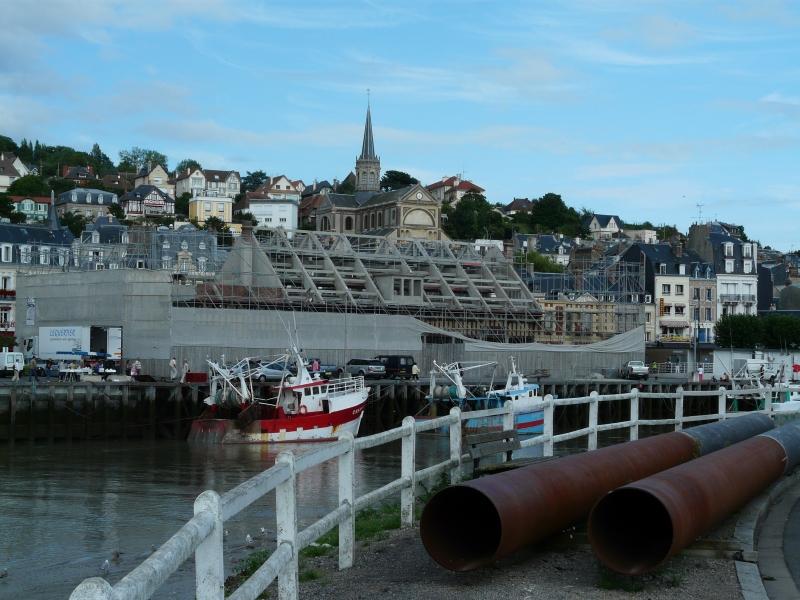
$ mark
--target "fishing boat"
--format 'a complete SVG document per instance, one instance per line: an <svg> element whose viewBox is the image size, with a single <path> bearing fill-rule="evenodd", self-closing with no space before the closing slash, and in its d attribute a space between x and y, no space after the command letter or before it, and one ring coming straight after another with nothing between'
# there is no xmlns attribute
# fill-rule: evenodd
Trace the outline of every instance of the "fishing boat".
<svg viewBox="0 0 800 600"><path fill-rule="evenodd" d="M502 407L506 401L512 401L515 413L515 427L520 434L537 434L543 431L543 419L542 398L539 394L539 384L529 383L522 373L518 371L515 360L511 357L509 371L504 386L493 389L491 383L489 390L484 393L472 394L464 384L463 377L465 372L490 366L496 366L496 362L476 363L463 363L457 362L441 365L434 361L434 370L431 375L430 393L428 397L429 404L433 404L436 400L435 396L445 396L445 401L461 408L464 412ZM499 417L466 418L464 426L467 433L474 433L502 429ZM450 385L442 387L436 385L436 376L437 372L445 377ZM421 421L431 417L417 416Z"/></svg>
<svg viewBox="0 0 800 600"><path fill-rule="evenodd" d="M287 365L293 364L295 368L287 368L273 397L265 399L255 397L253 391L253 375L259 372L259 367L251 368L252 359L243 359L231 367L208 360L213 375L209 397L205 399L208 409L193 422L189 437L192 442L229 444L238 443L259 443L329 441L348 431L357 436L369 392L362 377L350 377L337 380L324 379L317 373L310 373L298 347L293 345L284 359Z"/></svg>

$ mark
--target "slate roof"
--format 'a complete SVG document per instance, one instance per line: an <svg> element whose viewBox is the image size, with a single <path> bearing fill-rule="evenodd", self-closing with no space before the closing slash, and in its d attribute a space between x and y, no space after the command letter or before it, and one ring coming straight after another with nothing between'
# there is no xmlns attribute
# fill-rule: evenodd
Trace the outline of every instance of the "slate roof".
<svg viewBox="0 0 800 600"><path fill-rule="evenodd" d="M373 195L360 204L363 206L371 206L387 202L393 202L398 200L402 197L407 194L409 190L418 184L413 184L408 186L387 192L381 192Z"/></svg>
<svg viewBox="0 0 800 600"><path fill-rule="evenodd" d="M533 205L532 201L526 198L515 198L513 201L504 207L504 212L515 211L527 211L531 209Z"/></svg>
<svg viewBox="0 0 800 600"><path fill-rule="evenodd" d="M617 215L611 215L593 214L592 216L596 219L601 228L606 228L613 217L620 226L622 226L623 222Z"/></svg>
<svg viewBox="0 0 800 600"><path fill-rule="evenodd" d="M226 181L231 174L235 174L239 178L239 172L234 170L220 170L204 169L192 169L189 173L184 173L177 177L175 181L179 181L189 177L197 170L203 173L206 181Z"/></svg>
<svg viewBox="0 0 800 600"><path fill-rule="evenodd" d="M98 232L100 237L99 243L106 244L117 244L122 242L122 234L128 230L127 226L120 224L112 215L103 216L97 217L94 222L87 225L84 230L82 237L87 233Z"/></svg>
<svg viewBox="0 0 800 600"><path fill-rule="evenodd" d="M90 188L78 188L61 193L56 198L55 205L72 204L98 204L99 195L103 196L103 204L113 204L117 199L116 194L107 191ZM74 193L77 197L76 202L72 202L72 196ZM86 197L91 193L91 202L87 202Z"/></svg>
<svg viewBox="0 0 800 600"><path fill-rule="evenodd" d="M88 166L67 166L69 167L64 167L62 177L69 179L94 179L94 174L92 168Z"/></svg>
<svg viewBox="0 0 800 600"><path fill-rule="evenodd" d="M313 195L319 193L323 189L333 190L333 186L326 180L322 180L324 181L316 182L306 187L302 194L303 197Z"/></svg>
<svg viewBox="0 0 800 600"><path fill-rule="evenodd" d="M358 208L359 204L357 203L355 195L345 194L330 193L325 196L334 206L344 208Z"/></svg>
<svg viewBox="0 0 800 600"><path fill-rule="evenodd" d="M28 244L62 246L70 246L75 238L67 228L52 229L45 225L37 225L0 223L0 242L16 244Z"/></svg>
<svg viewBox="0 0 800 600"><path fill-rule="evenodd" d="M0 174L15 177L22 176L14 166L17 156L11 152L5 151L0 152Z"/></svg>

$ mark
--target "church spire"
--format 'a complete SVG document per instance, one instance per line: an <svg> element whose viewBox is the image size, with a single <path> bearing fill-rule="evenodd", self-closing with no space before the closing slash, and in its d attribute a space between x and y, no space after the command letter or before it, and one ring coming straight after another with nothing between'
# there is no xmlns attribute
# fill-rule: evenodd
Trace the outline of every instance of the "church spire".
<svg viewBox="0 0 800 600"><path fill-rule="evenodd" d="M375 154L371 118L371 114L369 102L367 110L366 119L363 137L362 148L360 159L367 159L376 160L377 158Z"/></svg>

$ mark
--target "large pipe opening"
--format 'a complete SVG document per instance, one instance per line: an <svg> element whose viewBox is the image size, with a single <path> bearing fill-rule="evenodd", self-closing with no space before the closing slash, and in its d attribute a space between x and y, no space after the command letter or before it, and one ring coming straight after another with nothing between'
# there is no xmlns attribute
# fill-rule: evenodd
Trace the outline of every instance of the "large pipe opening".
<svg viewBox="0 0 800 600"><path fill-rule="evenodd" d="M500 544L502 529L500 517L493 503L481 491L465 486L452 486L437 493L425 506L420 522L420 533L423 544L430 556L441 566L454 571L467 571L492 562Z"/></svg>
<svg viewBox="0 0 800 600"><path fill-rule="evenodd" d="M594 551L599 560L612 570L627 575L638 575L652 570L668 558L673 541L673 526L669 513L661 502L649 492L634 488L620 488L608 494L597 503L590 514L588 525L589 538Z"/></svg>

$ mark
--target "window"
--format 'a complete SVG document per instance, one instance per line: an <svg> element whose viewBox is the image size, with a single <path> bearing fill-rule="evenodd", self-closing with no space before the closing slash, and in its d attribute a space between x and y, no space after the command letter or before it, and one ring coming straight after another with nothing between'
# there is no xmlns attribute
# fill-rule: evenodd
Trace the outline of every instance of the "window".
<svg viewBox="0 0 800 600"><path fill-rule="evenodd" d="M752 255L752 248L750 244L744 244L743 249L744 257L751 257Z"/></svg>
<svg viewBox="0 0 800 600"><path fill-rule="evenodd" d="M2 250L1 254L2 258L2 262L12 262L12 246L9 244L2 244Z"/></svg>
<svg viewBox="0 0 800 600"><path fill-rule="evenodd" d="M695 321L699 321L700 319L700 309L698 308L694 308L693 313L693 318Z"/></svg>
<svg viewBox="0 0 800 600"><path fill-rule="evenodd" d="M729 242L728 242L724 244L724 252L726 257L733 257L733 243Z"/></svg>
<svg viewBox="0 0 800 600"><path fill-rule="evenodd" d="M664 263L658 265L659 269L659 274L666 274L667 272L667 268L666 264L662 264Z"/></svg>
<svg viewBox="0 0 800 600"><path fill-rule="evenodd" d="M217 203L217 211L221 213L224 212L224 204L222 203Z"/></svg>
<svg viewBox="0 0 800 600"><path fill-rule="evenodd" d="M184 240L184 241L181 242L181 250L188 250L188 242Z"/></svg>
<svg viewBox="0 0 800 600"><path fill-rule="evenodd" d="M168 240L164 240L162 244L162 249L166 250L170 249L170 244Z"/></svg>
<svg viewBox="0 0 800 600"><path fill-rule="evenodd" d="M20 248L20 262L26 264L30 263L31 257L31 247L27 245L22 245L18 248Z"/></svg>
<svg viewBox="0 0 800 600"><path fill-rule="evenodd" d="M58 255L58 265L61 266L65 266L66 262L66 256L67 252L64 250L59 250Z"/></svg>
<svg viewBox="0 0 800 600"><path fill-rule="evenodd" d="M284 223L288 220L287 219L282 217L278 220L282 223Z"/></svg>
<svg viewBox="0 0 800 600"><path fill-rule="evenodd" d="M700 298L700 288L693 288L692 291L692 299L695 300L699 300Z"/></svg>
<svg viewBox="0 0 800 600"><path fill-rule="evenodd" d="M204 241L201 241L198 246L199 250L204 250L206 249L206 245Z"/></svg>
<svg viewBox="0 0 800 600"><path fill-rule="evenodd" d="M706 288L706 300L710 300L709 301L713 299L713 292L712 288Z"/></svg>
<svg viewBox="0 0 800 600"><path fill-rule="evenodd" d="M679 315L681 316L685 314L685 307L682 305L675 305L675 315Z"/></svg>
<svg viewBox="0 0 800 600"><path fill-rule="evenodd" d="M685 275L686 273L686 265L684 264L679 264L678 267L678 271L680 275Z"/></svg>
<svg viewBox="0 0 800 600"><path fill-rule="evenodd" d="M680 284L676 284L676 295L683 295L684 293L684 286Z"/></svg>
<svg viewBox="0 0 800 600"><path fill-rule="evenodd" d="M649 313L646 313L646 322L649 323L650 323L651 319L651 313L647 312Z"/></svg>
<svg viewBox="0 0 800 600"><path fill-rule="evenodd" d="M726 259L725 262L725 272L728 273L732 273L734 270L734 261L731 259Z"/></svg>
<svg viewBox="0 0 800 600"><path fill-rule="evenodd" d="M99 204L103 204L104 202L104 198L102 194L99 194L98 197L98 202Z"/></svg>
<svg viewBox="0 0 800 600"><path fill-rule="evenodd" d="M671 293L671 285L669 284L662 284L662 295L670 295Z"/></svg>
<svg viewBox="0 0 800 600"><path fill-rule="evenodd" d="M197 260L198 267L198 271L202 273L206 272L206 267L207 259L204 257L199 257Z"/></svg>
<svg viewBox="0 0 800 600"><path fill-rule="evenodd" d="M744 269L744 273L751 273L752 271L752 262L748 260L747 260L743 262Z"/></svg>
<svg viewBox="0 0 800 600"><path fill-rule="evenodd" d="M350 215L345 218L345 230L348 231L352 231L353 229L353 219Z"/></svg>
<svg viewBox="0 0 800 600"><path fill-rule="evenodd" d="M167 269L171 268L171 257L167 256L162 256L162 268Z"/></svg>
<svg viewBox="0 0 800 600"><path fill-rule="evenodd" d="M50 264L50 251L49 247L40 247L39 251L40 259L40 265L46 265Z"/></svg>
<svg viewBox="0 0 800 600"><path fill-rule="evenodd" d="M708 306L705 310L705 320L708 321L712 321L712 309L709 307Z"/></svg>
<svg viewBox="0 0 800 600"><path fill-rule="evenodd" d="M205 211L210 212L212 208L211 207L211 202L205 202L205 207L204 205Z"/></svg>

